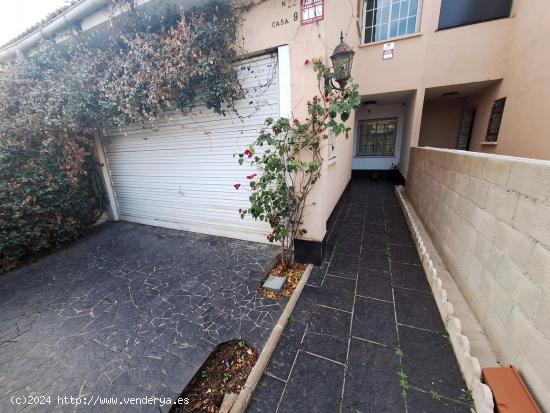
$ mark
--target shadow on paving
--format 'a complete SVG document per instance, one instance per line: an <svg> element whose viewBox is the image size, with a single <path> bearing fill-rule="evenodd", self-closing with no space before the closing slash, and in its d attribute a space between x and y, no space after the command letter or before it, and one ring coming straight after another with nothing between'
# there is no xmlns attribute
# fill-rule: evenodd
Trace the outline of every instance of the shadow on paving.
<svg viewBox="0 0 550 413"><path fill-rule="evenodd" d="M248 409L248 413L352 412L357 413L406 412L413 413L470 412L468 393L406 223L395 195L393 185L387 181L372 181L367 178L353 177L349 192L345 195L327 243L328 254L322 266L314 269L293 313Z"/></svg>
<svg viewBox="0 0 550 413"><path fill-rule="evenodd" d="M262 349L287 302L266 299L256 292L266 266L278 250L273 246L128 223L104 224L91 235L68 247L27 266L0 276L0 412L9 412L26 408L11 404L12 396L51 395L54 403L38 407L38 411L73 411L73 406L57 406L57 396L106 397L162 397L175 399L218 343L243 338L258 349ZM158 405L100 407L100 411L160 411Z"/></svg>

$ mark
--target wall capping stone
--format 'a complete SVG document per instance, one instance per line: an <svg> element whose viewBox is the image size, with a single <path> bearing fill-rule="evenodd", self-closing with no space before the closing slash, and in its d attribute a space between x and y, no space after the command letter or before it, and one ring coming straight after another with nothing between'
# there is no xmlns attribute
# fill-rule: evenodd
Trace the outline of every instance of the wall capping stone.
<svg viewBox="0 0 550 413"><path fill-rule="evenodd" d="M494 154L479 152L461 151L463 150L451 149L439 148L426 146L418 149L429 151L433 151L441 153L446 153L471 157L483 158L501 160L508 160L516 162L525 161L531 164L536 164L544 166L550 166L550 160L545 160L519 157L507 155Z"/></svg>

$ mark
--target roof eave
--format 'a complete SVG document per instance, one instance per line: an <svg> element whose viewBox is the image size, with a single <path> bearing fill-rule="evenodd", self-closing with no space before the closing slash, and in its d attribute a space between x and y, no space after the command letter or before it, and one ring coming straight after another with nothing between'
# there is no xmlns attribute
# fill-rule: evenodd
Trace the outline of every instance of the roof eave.
<svg viewBox="0 0 550 413"><path fill-rule="evenodd" d="M27 51L37 44L42 39L53 36L66 28L70 25L77 22L111 2L111 0L82 0L58 15L50 22L43 27L38 28L24 37L12 43L0 48L0 63L8 61L19 53Z"/></svg>

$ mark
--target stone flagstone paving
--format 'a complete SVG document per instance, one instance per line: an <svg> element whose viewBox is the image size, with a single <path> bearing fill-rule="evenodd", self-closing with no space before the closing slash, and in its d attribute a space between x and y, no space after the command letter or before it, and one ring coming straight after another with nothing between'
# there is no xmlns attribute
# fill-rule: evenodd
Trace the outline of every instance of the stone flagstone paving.
<svg viewBox="0 0 550 413"><path fill-rule="evenodd" d="M469 412L468 394L451 346L395 194L393 185L386 181L375 181L357 177L352 180L351 187L343 202L333 229L328 238L328 255L322 266L314 269L291 317L248 409L248 413L310 413L314 412L341 413L416 413ZM399 372L406 374L409 388L403 398Z"/></svg>
<svg viewBox="0 0 550 413"><path fill-rule="evenodd" d="M244 338L261 351L287 301L275 301L262 297L257 290L265 268L279 250L273 246L128 223L102 225L91 235L68 247L12 272L0 275L0 412L24 411L73 411L73 406L58 406L56 396L107 397L140 397L151 396L176 398L216 345L228 340ZM37 406L12 405L12 396L52 395L54 404ZM160 412L158 405L98 406L95 411L135 411ZM90 406L79 406L84 411Z"/></svg>

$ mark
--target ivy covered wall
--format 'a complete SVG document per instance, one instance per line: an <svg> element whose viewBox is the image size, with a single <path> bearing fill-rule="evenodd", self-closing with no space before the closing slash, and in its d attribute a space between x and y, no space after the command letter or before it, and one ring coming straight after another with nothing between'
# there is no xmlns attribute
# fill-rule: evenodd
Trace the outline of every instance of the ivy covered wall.
<svg viewBox="0 0 550 413"><path fill-rule="evenodd" d="M61 44L45 40L32 56L7 68L0 82L0 271L6 271L22 261L80 236L86 232L103 208L92 153L93 135L136 123L154 129L156 118L169 109L188 113L197 105L204 105L223 115L243 93L233 62L236 58L235 35L240 12L225 1L213 1L200 8L169 16L153 24L149 17L130 6L131 2L119 1L114 3L125 8L124 18L117 21L100 41L87 41L77 34Z"/></svg>

